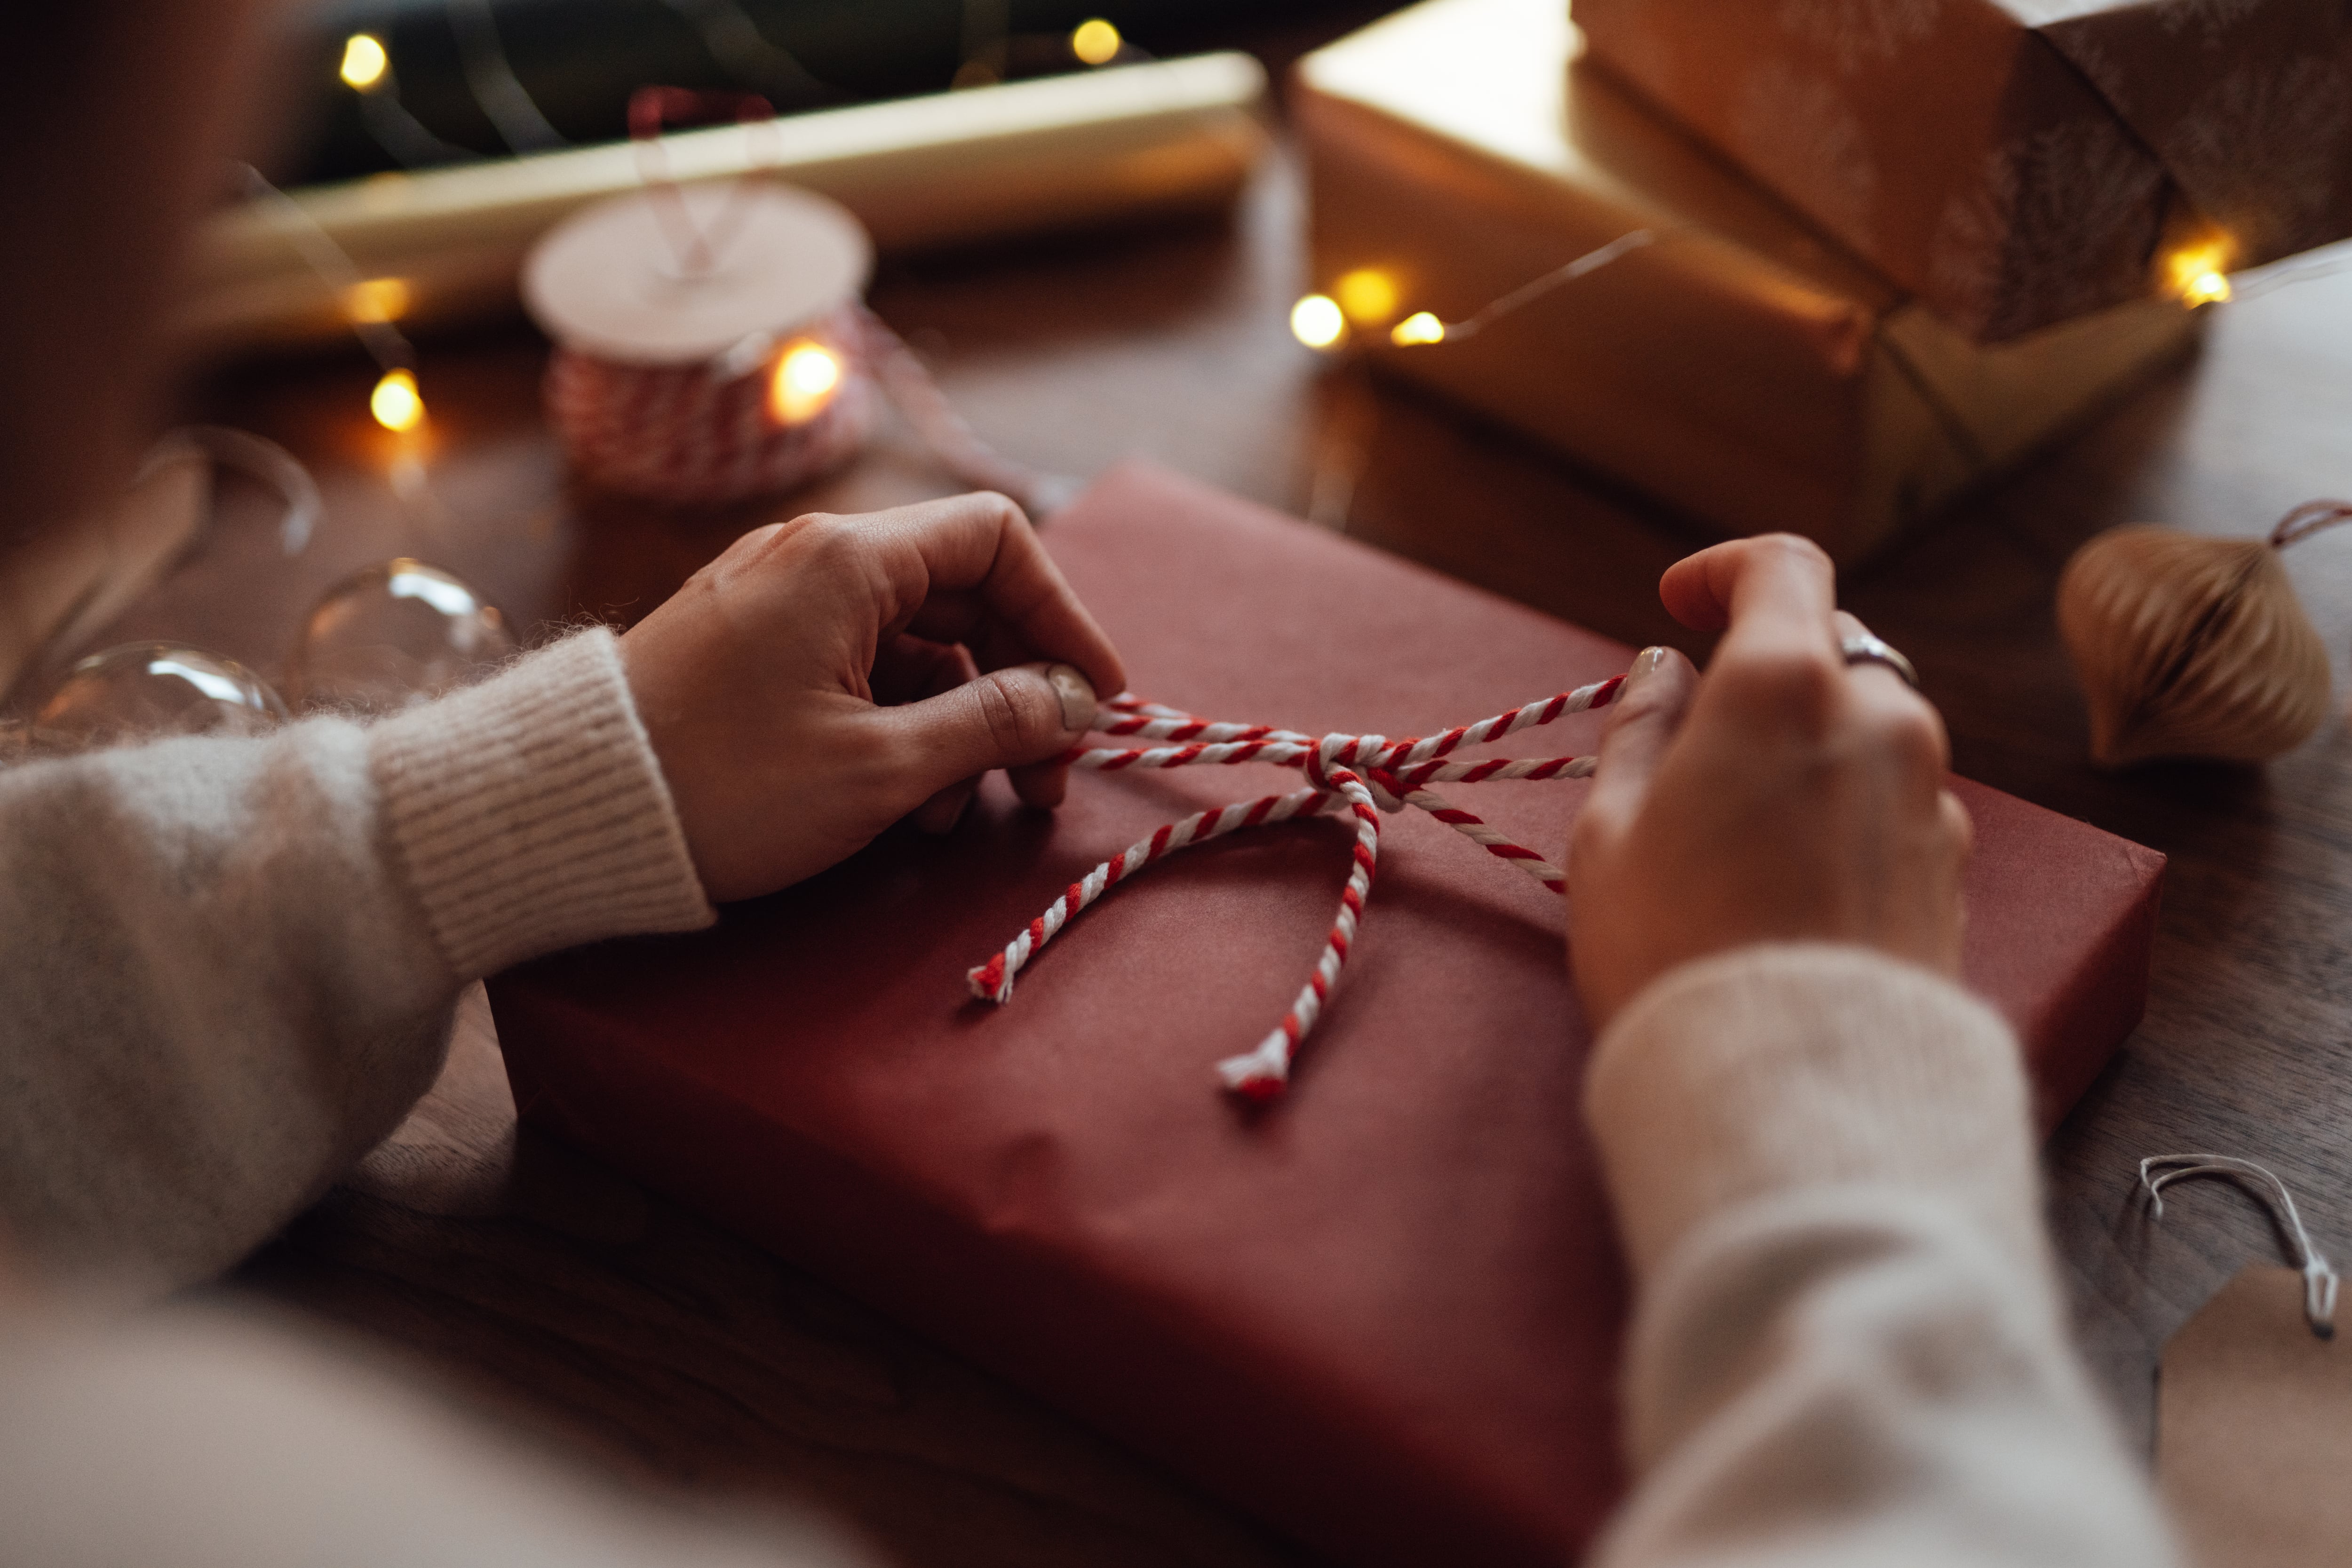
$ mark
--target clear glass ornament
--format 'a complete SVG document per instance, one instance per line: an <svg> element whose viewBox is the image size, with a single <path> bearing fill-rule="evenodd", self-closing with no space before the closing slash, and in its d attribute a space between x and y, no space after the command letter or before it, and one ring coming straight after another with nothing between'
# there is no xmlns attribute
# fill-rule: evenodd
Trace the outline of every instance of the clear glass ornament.
<svg viewBox="0 0 2352 1568"><path fill-rule="evenodd" d="M367 569L341 583L321 598L303 626L288 667L287 682L301 707L384 710L436 694L516 651L516 644L501 614L458 577L411 558L398 558Z"/></svg>
<svg viewBox="0 0 2352 1568"><path fill-rule="evenodd" d="M268 731L288 717L287 707L269 684L234 660L185 646L157 642L123 645L94 654L74 665L33 721L32 738L37 750L63 750L172 734L254 735Z"/></svg>

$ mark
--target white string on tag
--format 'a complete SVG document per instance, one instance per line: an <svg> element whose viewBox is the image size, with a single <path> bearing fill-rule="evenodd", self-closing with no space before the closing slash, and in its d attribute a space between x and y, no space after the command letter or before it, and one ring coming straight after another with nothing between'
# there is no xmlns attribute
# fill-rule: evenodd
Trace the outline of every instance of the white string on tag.
<svg viewBox="0 0 2352 1568"><path fill-rule="evenodd" d="M2179 1179L2206 1176L2225 1177L2241 1183L2269 1205L2290 1236L2305 1281L2305 1316L2312 1332L2320 1339L2332 1339L2339 1281L2334 1268L2314 1245L2303 1223L2292 1194L2282 1180L2264 1166L2239 1157L2206 1152L2148 1156L2139 1163L2139 1179L2150 1201L2152 1219L2161 1220L2164 1210L2162 1188Z"/></svg>

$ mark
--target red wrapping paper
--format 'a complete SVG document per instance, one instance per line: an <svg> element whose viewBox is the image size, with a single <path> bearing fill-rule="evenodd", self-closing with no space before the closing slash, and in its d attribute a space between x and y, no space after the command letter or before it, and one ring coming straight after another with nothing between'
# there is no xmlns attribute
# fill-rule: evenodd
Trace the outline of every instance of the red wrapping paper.
<svg viewBox="0 0 2352 1568"><path fill-rule="evenodd" d="M945 841L897 830L844 866L688 937L613 942L538 962L494 980L490 993L522 1115L843 1285L1347 1562L1553 1563L1582 1547L1621 1490L1612 1387L1628 1290L1578 1099L1588 1036L1565 971L1559 901L1445 828L1412 811L1388 818L1378 882L1351 961L1286 1100L1252 1112L1216 1090L1212 1066L1276 1021L1320 949L1349 862L1349 829L1330 820L1244 833L1185 853L1112 891L1034 960L1003 1009L971 1001L963 977L1093 864L1191 809L1295 786L1297 774L1263 766L1077 776L1060 813L1026 812L996 780ZM1213 716L1400 735L1431 731L1623 669L1631 650L1435 574L1145 466L1106 478L1046 531L1053 553L1121 647L1139 692ZM2051 1120L2070 1104L2140 1015L2161 856L1996 793L1959 784L1978 826L1968 973L2020 1026ZM1585 784L1459 785L1460 801L1533 846L1558 847ZM1591 750L1597 713L1517 737L1511 755Z"/></svg>

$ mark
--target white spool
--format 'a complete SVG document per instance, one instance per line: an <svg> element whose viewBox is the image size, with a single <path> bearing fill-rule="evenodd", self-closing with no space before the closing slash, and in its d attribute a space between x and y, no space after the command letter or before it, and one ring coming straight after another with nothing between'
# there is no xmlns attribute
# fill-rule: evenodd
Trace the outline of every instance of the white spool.
<svg viewBox="0 0 2352 1568"><path fill-rule="evenodd" d="M872 246L856 217L829 199L774 182L746 179L719 185L653 187L592 205L554 227L531 252L521 277L526 309L558 346L546 380L550 416L577 468L598 484L649 499L680 504L712 504L791 489L835 467L858 450L872 423L876 395L866 317L858 301L872 268Z"/></svg>

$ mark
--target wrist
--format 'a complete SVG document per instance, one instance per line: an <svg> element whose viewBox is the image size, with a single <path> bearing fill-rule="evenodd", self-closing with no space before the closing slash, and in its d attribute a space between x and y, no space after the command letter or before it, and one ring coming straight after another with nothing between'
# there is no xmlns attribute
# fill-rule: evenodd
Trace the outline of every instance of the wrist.
<svg viewBox="0 0 2352 1568"><path fill-rule="evenodd" d="M558 948L617 934L697 928L711 919L666 784L636 710L612 633L597 627L530 655L495 679L388 719L369 731L372 765L409 883L454 973L469 979Z"/></svg>
<svg viewBox="0 0 2352 1568"><path fill-rule="evenodd" d="M2007 1239L2029 1249L2038 1245L2038 1217L2029 1200L2035 1182L2027 1088L2016 1040L2002 1019L1948 980L1918 965L1852 943L1797 942L1752 945L1692 961L1656 976L1601 1031L1587 1069L1586 1108L1638 1274L1644 1276L1686 1234L1719 1211L1755 1198L1800 1188L1864 1183L1952 1194L1971 1205L1990 1194L1987 1221Z"/></svg>

